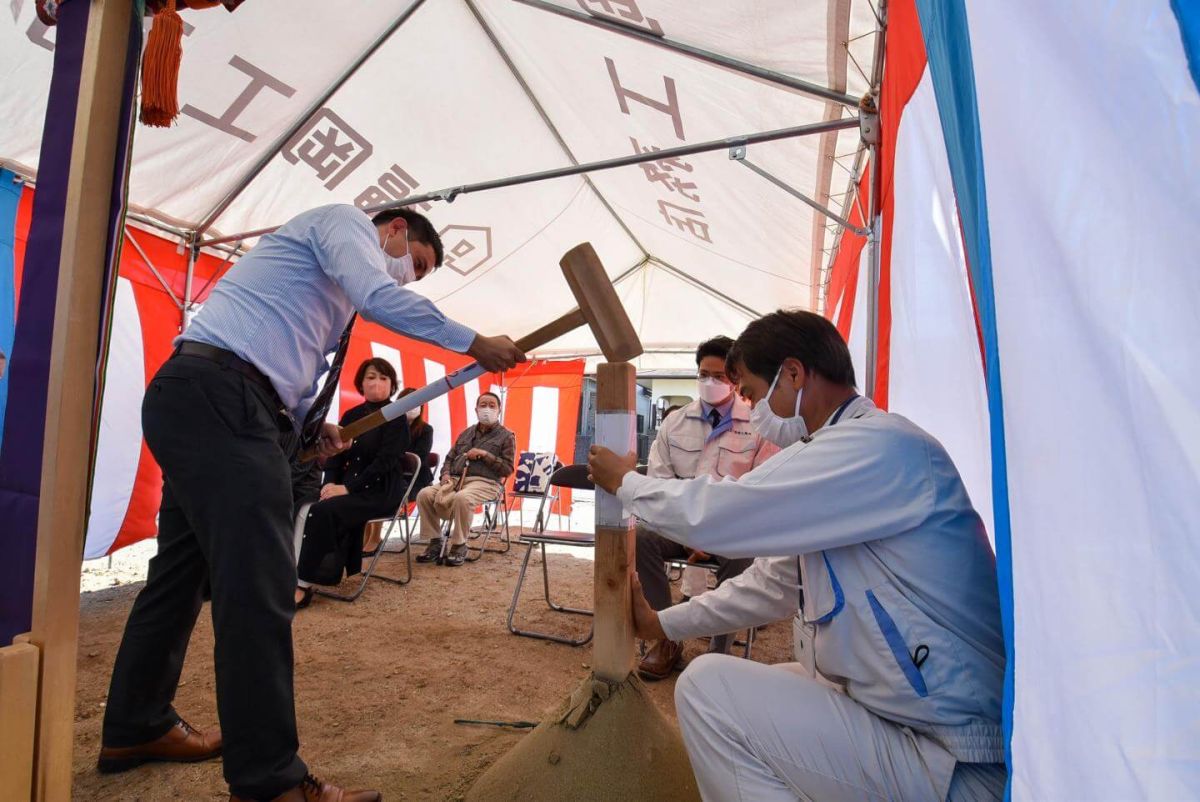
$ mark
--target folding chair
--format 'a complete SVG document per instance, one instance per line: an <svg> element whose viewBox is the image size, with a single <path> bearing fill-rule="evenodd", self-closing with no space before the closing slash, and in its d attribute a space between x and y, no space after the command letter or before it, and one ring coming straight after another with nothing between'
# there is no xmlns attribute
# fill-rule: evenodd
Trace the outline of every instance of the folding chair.
<svg viewBox="0 0 1200 802"><path fill-rule="evenodd" d="M679 570L681 578L683 569L690 566L709 570L713 576L720 567L716 560L702 560L690 563L685 559L669 559L665 561L668 570ZM756 631L754 627L750 627L744 640L734 639L732 646L743 646L744 650L743 656L748 659L750 658ZM676 582L678 578L671 576L669 581Z"/></svg>
<svg viewBox="0 0 1200 802"><path fill-rule="evenodd" d="M466 562L475 562L482 558L485 552L504 554L511 549L511 541L508 520L509 512L506 489L502 483L498 490L496 498L483 502L482 506L484 518L481 527L473 527L468 536ZM490 548L488 544L492 536L499 533L503 548ZM449 542L449 521L443 531L443 545ZM478 540L482 537L482 545L472 547L471 542Z"/></svg>
<svg viewBox="0 0 1200 802"><path fill-rule="evenodd" d="M471 527L467 535L467 554L464 562L474 562L479 560L485 552L496 553L506 553L512 548L506 518L501 519L499 513L501 509L507 514L506 495L504 486L500 485L494 498L482 501L484 520L480 527ZM451 547L451 532L454 518L450 517L442 523L440 533L441 547L437 560L439 566L448 557ZM502 532L501 540L504 548L489 548L488 544L492 536L498 532ZM459 490L467 477L465 473L460 475L455 490ZM480 546L472 546L471 542L480 539L484 540Z"/></svg>
<svg viewBox="0 0 1200 802"><path fill-rule="evenodd" d="M567 531L546 531L544 525L547 516L543 516L545 501L550 497L552 489L562 487L579 490L594 490L594 484L587 478L588 470L586 463L560 468L552 474L543 495L542 507L539 511L538 520L542 525L538 531L520 534L518 540L528 546L522 561L512 599L507 615L507 627L513 634L558 642L574 646L584 645L592 639L594 631L594 622L584 638L572 638L552 633L520 629L514 625L514 619L531 555L535 546L540 548L545 599L549 607L556 612L592 616L594 611L557 604L551 598L546 545L558 545L595 548L595 537L593 533L578 533Z"/></svg>
<svg viewBox="0 0 1200 802"><path fill-rule="evenodd" d="M402 471L410 476L403 496L394 514L389 518L372 519L365 524L363 533L364 539L375 528L382 537L369 563L362 571L362 579L354 593L342 594L317 588L314 593L327 598L347 602L354 602L362 593L371 577L403 586L412 580L411 525L408 515L408 506L421 464L419 456L407 451L402 458ZM395 554L404 553L406 560L406 576L402 578L389 576L376 572L377 565L397 527L400 527L404 543L403 548L389 552ZM307 505L300 514L307 515Z"/></svg>

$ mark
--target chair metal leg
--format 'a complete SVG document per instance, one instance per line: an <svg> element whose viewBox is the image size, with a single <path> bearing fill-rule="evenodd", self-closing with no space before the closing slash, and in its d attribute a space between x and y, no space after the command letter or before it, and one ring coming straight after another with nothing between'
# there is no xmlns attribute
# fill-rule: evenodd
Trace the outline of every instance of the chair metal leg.
<svg viewBox="0 0 1200 802"><path fill-rule="evenodd" d="M591 641L594 634L594 622L585 636L580 638L571 638L550 633L519 629L513 623L520 595L524 582L529 561L535 544L529 543L519 571L517 582L507 615L506 623L510 632L516 635L552 641L573 646L582 646ZM552 608L560 611L584 613L591 615L591 611L582 611L569 608L555 607L551 604ZM540 543L542 547L543 572L546 572L545 559L545 545ZM548 589L548 578L545 585Z"/></svg>
<svg viewBox="0 0 1200 802"><path fill-rule="evenodd" d="M318 595L338 601L353 602L363 593L370 579L374 578L402 586L408 584L412 579L412 551L410 537L411 531L406 514L392 520L386 528L380 543L363 572L363 577L356 590L350 594L344 594L318 589L313 591ZM378 572L376 568L379 561L385 552L405 555L405 574L403 578L386 575ZM401 529L404 544L403 548L389 552L386 547L390 541L394 530L398 525Z"/></svg>
<svg viewBox="0 0 1200 802"><path fill-rule="evenodd" d="M481 536L487 534L493 534L498 531L497 502L491 501L483 502L482 508L483 520L480 526L471 526L468 539L475 540Z"/></svg>
<svg viewBox="0 0 1200 802"><path fill-rule="evenodd" d="M315 589L315 594L327 598L344 602L353 602L363 593L375 567L391 535L390 526L385 532L366 570L362 572L362 579L355 591L349 594L340 594L333 591L328 591L320 589ZM398 584L405 584L407 581Z"/></svg>
<svg viewBox="0 0 1200 802"><path fill-rule="evenodd" d="M402 530L402 537L404 541L403 548L395 551L387 552L394 554L404 553L406 568L404 578L389 576L375 571L375 563L384 553L387 542L390 537L391 527L400 525L400 520L394 520L389 527L388 533L381 542L373 558L367 574L367 578L375 578L402 586L408 584L412 579L413 574L412 563L412 544L410 538L411 529L409 528L406 514L402 516L404 523Z"/></svg>
<svg viewBox="0 0 1200 802"><path fill-rule="evenodd" d="M512 545L506 515L501 525L499 514L502 508L507 510L507 504L502 501L495 502L489 518L489 508L485 506L484 514L485 518L481 531L468 538L467 545L468 555L465 561L472 562L478 561L485 552L501 554L508 553ZM492 535L500 533L500 542L504 544L502 548L492 548L488 546ZM470 545L470 540L482 538L482 543L479 547Z"/></svg>
<svg viewBox="0 0 1200 802"><path fill-rule="evenodd" d="M754 627L749 627L747 631L744 647L744 653L743 655L745 659L750 659L756 631Z"/></svg>
<svg viewBox="0 0 1200 802"><path fill-rule="evenodd" d="M545 599L549 607L554 610L560 612L593 616L593 611L588 609L580 608L574 608L554 603L551 599L551 595L548 572L548 562L544 542L541 546L542 568L544 583L544 589Z"/></svg>

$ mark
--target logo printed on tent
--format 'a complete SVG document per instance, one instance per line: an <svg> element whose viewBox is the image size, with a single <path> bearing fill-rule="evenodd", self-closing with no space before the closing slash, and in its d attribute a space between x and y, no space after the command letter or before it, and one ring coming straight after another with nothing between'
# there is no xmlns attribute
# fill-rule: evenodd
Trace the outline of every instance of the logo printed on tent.
<svg viewBox="0 0 1200 802"><path fill-rule="evenodd" d="M464 276L486 263L492 256L492 227L485 226L452 224L441 229L438 234L443 238L444 254L444 265Z"/></svg>

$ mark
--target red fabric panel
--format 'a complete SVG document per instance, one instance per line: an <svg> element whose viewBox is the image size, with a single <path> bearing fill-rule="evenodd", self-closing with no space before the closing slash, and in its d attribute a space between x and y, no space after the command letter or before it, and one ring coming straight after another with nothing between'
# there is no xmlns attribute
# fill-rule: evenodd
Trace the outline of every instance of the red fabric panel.
<svg viewBox="0 0 1200 802"><path fill-rule="evenodd" d="M569 463L573 455L584 365L583 360L522 366L506 376L489 374L479 379L481 393L495 384L509 383L506 423L517 433L517 451L528 450L532 386L554 386L560 388L557 448L560 459ZM149 381L169 356L182 322L181 313L127 236L117 274L132 283L143 338L145 380ZM363 401L352 384L358 365L372 354L372 341L396 348L402 355L402 384L419 388L427 383L425 359L437 362L450 372L471 363L470 357L398 335L363 319L355 326L340 384L340 409L345 410ZM156 517L161 500L162 474L143 441L130 506L109 552L156 535ZM186 281L187 257L176 241L134 227L132 236L178 298L183 298ZM29 230L34 190L26 187L18 206L14 254L14 284L19 298L26 243ZM193 289L195 300L204 302L216 282L233 265L218 257L202 253L194 266ZM452 428L455 434L474 421L473 413L466 409L465 392L460 387L449 394Z"/></svg>
<svg viewBox="0 0 1200 802"><path fill-rule="evenodd" d="M532 450L529 444L532 427L532 409L533 387L556 387L559 392L555 452L559 460L567 466L573 462L585 362L580 360L558 362L550 361L536 362L528 366L520 366L505 376L506 398L505 425L515 433L518 453ZM563 489L559 502L552 511L556 514L570 510L571 492ZM508 485L512 486L511 478Z"/></svg>
<svg viewBox="0 0 1200 802"><path fill-rule="evenodd" d="M866 242L866 238L846 229L842 229L838 252L831 266L826 304L826 314L831 315L847 289L853 286L852 274L857 268L858 256ZM861 200L861 206L866 207L866 192L868 171L865 166L857 185L857 191ZM850 208L848 217L849 221L860 228L864 225L860 211L860 203L855 203Z"/></svg>
<svg viewBox="0 0 1200 802"><path fill-rule="evenodd" d="M179 242L130 226L132 237L178 298L184 299L186 285L187 261L186 252ZM214 275L223 274L233 263L207 253L201 253L196 262L193 273L193 300L202 303L206 300L215 282ZM121 258L120 275L134 283L161 289L162 285L151 271L133 243L127 231Z"/></svg>
<svg viewBox="0 0 1200 802"><path fill-rule="evenodd" d="M19 311L19 301L21 292L24 262L32 215L34 191L29 185L25 185L18 203L14 229L14 318Z"/></svg>
<svg viewBox="0 0 1200 802"><path fill-rule="evenodd" d="M890 368L891 315L891 258L894 215L894 170L897 136L902 113L920 81L927 65L920 25L914 0L895 0L888 7L888 28L880 107L881 133L879 183L882 216L878 324L877 362L874 401L881 409L887 409Z"/></svg>
<svg viewBox="0 0 1200 802"><path fill-rule="evenodd" d="M849 340L857 291L862 251L866 243L866 238L847 229L843 229L838 250L831 268L829 289L824 313L831 318L840 300L841 306L835 324L844 340ZM869 170L866 164L858 183L858 192L862 208L866 207ZM860 203L854 203L850 211L849 220L858 227L864 226Z"/></svg>

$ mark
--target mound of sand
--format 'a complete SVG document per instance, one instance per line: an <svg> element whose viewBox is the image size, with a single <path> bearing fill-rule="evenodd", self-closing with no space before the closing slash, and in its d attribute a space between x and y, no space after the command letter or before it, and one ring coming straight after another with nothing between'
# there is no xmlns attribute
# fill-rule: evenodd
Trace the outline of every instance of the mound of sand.
<svg viewBox="0 0 1200 802"><path fill-rule="evenodd" d="M692 802L700 799L695 779L678 730L654 705L636 676L616 685L589 677L550 715L482 775L466 796L467 802L494 802L519 799L523 802L546 802L602 800L653 800L665 802Z"/></svg>

